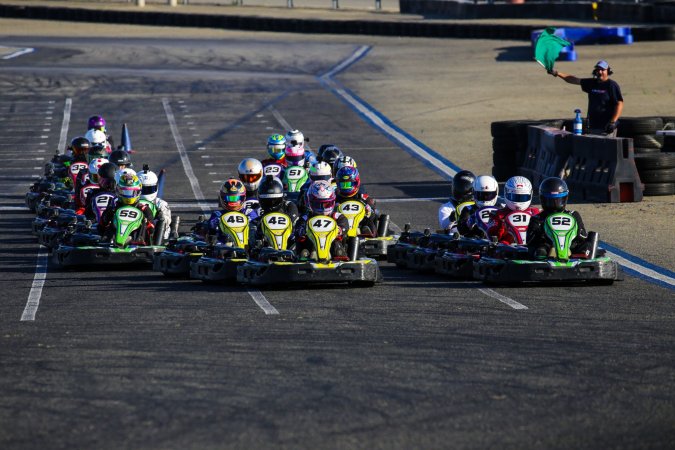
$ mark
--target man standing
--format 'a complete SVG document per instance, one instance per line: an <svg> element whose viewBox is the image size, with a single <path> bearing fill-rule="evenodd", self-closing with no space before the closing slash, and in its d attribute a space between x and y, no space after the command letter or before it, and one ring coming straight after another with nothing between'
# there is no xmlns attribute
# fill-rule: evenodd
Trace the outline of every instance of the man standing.
<svg viewBox="0 0 675 450"><path fill-rule="evenodd" d="M593 78L578 78L572 75L560 72L554 69L547 72L554 76L558 77L571 84L580 85L582 90L588 94L588 115L589 127L588 134L599 134L616 137L617 122L623 110L623 99L619 85L608 77L613 73L607 61L601 60L596 63L593 72Z"/></svg>

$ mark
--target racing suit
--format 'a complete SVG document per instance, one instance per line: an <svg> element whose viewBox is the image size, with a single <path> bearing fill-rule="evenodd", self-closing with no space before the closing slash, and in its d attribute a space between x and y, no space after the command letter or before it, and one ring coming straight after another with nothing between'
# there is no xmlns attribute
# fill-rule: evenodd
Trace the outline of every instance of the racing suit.
<svg viewBox="0 0 675 450"><path fill-rule="evenodd" d="M116 199L114 205L107 207L101 216L99 221L98 228L100 234L104 240L110 240L115 232L115 230L112 224L116 211L123 206L128 206ZM135 204L129 206L134 206L142 212L144 216L145 227L139 235L137 239L147 245L151 243L154 231L153 214L149 207L142 203L138 202Z"/></svg>
<svg viewBox="0 0 675 450"><path fill-rule="evenodd" d="M307 256L313 249L312 242L307 236L306 226L310 219L321 214L315 214L311 213L301 216L296 223L295 230L296 254L302 257L304 252ZM346 257L346 251L342 241L344 236L346 236L349 229L349 222L345 216L337 212L333 212L328 216L335 220L339 229L338 236L333 243L331 249L332 256Z"/></svg>
<svg viewBox="0 0 675 450"><path fill-rule="evenodd" d="M370 196L361 188L353 197L344 197L337 194L336 201L336 206L344 202L352 200L358 201L365 204L366 214L360 225L361 230L359 230L361 234L370 234L374 236L377 234L377 221L379 217L379 213L376 207L376 200Z"/></svg>
<svg viewBox="0 0 675 450"><path fill-rule="evenodd" d="M459 214L464 206L468 206L470 204L475 204L472 194L469 194L458 200L452 198L440 207L438 213L439 225L442 230L446 230L453 233L458 231L457 226L459 215L457 211L458 207L460 208Z"/></svg>
<svg viewBox="0 0 675 450"><path fill-rule="evenodd" d="M496 237L499 243L510 245L516 243L517 243L516 238L509 231L506 222L506 218L513 210L506 208L502 208L491 215L488 232L489 237ZM528 227L528 236L529 234L529 230L532 225L532 218L542 212L536 207L531 207L531 206L524 210L518 211L531 216L530 223Z"/></svg>
<svg viewBox="0 0 675 450"><path fill-rule="evenodd" d="M551 249L553 245L545 233L544 225L547 217L557 212L553 211L543 211L531 218L527 232L527 244L530 256L540 258L546 257ZM588 235L580 215L577 211L564 210L562 212L573 216L577 222L578 230L577 236L572 243L571 250L573 254L581 254L590 255L590 246L586 244Z"/></svg>

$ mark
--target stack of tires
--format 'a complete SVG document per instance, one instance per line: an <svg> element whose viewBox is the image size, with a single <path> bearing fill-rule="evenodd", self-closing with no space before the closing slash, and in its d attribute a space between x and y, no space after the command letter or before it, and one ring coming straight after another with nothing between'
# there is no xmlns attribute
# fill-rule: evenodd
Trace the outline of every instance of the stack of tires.
<svg viewBox="0 0 675 450"><path fill-rule="evenodd" d="M632 138L635 152L635 161L641 181L645 185L644 196L675 195L675 136L667 136L657 135L656 131L666 129L675 129L675 117L643 117L639 118L623 117L619 120L618 136Z"/></svg>
<svg viewBox="0 0 675 450"><path fill-rule="evenodd" d="M528 131L527 129L529 125L544 125L560 129L563 125L563 119L549 119L547 120L516 120L492 122L491 128L493 155L493 162L492 175L499 181L506 181L511 177L517 175L516 171L518 166L522 165L526 152L528 144Z"/></svg>

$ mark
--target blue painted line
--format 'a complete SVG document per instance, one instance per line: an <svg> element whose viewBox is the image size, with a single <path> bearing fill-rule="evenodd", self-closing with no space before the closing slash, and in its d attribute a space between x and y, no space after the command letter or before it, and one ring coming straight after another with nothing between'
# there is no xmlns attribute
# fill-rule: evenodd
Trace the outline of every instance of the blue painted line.
<svg viewBox="0 0 675 450"><path fill-rule="evenodd" d="M405 151L422 162L426 166L445 177L451 179L451 175L462 169L458 166L427 146L411 135L394 124L389 119L332 77L350 67L368 54L372 47L359 47L350 57L335 66L323 75L317 76L319 83L346 104L364 120ZM601 246L618 259L625 273L671 290L675 290L675 273L665 268L652 264L626 252L603 242ZM446 167L439 167L440 163ZM421 150L428 155L422 154Z"/></svg>

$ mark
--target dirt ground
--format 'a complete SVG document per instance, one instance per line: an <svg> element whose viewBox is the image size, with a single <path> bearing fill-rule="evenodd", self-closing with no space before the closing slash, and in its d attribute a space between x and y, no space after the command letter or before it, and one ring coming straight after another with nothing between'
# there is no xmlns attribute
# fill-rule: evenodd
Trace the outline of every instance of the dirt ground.
<svg viewBox="0 0 675 450"><path fill-rule="evenodd" d="M461 167L470 169L477 173L489 173L492 165L490 127L492 121L516 119L571 118L576 107L585 110L587 99L578 86L569 85L548 75L531 57L529 42L521 41L403 38L385 38L365 36L320 36L284 34L282 38L296 42L304 40L351 43L374 46L368 56L339 76L340 81L403 129ZM589 76L595 62L600 59L608 60L615 73L613 77L621 86L625 101L624 116L675 115L674 89L675 83L675 41L637 43L630 45L577 46L578 61L557 63L559 70L579 76ZM641 203L572 205L581 213L588 228L600 232L601 239L656 264L675 271L675 224L672 219L675 208L675 196L645 198ZM247 39L269 38L270 33L250 33L219 30L89 24L40 21L38 26L32 21L0 19L0 53L9 53L9 49L2 49L2 36L87 36L94 32L105 36L190 38L239 37Z"/></svg>

